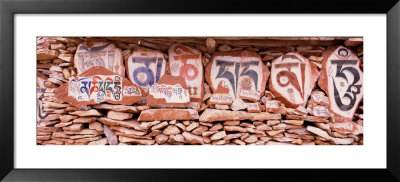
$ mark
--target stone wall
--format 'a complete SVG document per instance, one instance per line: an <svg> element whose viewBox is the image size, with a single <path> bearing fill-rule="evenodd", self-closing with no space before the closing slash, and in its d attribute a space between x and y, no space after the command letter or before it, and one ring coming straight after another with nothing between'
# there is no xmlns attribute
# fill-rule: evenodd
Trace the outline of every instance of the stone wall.
<svg viewBox="0 0 400 182"><path fill-rule="evenodd" d="M237 145L363 145L363 39L355 37L150 37L37 37L37 145L181 145L186 144Z"/></svg>

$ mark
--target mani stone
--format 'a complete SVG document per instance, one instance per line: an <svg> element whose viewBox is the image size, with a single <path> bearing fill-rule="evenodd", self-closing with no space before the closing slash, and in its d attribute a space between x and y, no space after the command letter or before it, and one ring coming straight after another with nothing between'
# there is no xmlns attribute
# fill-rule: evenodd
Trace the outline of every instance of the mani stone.
<svg viewBox="0 0 400 182"><path fill-rule="evenodd" d="M198 104L191 104L199 107L195 109L199 109L204 95L204 87L203 85L204 81L204 77L202 59L202 53L198 50L179 44L176 44L169 47L169 63L170 71L172 76L180 76L184 78L189 92L191 102L195 102Z"/></svg>
<svg viewBox="0 0 400 182"><path fill-rule="evenodd" d="M279 57L272 62L271 71L271 77L269 83L269 87L273 95L287 107L293 108L297 108L299 106L305 106L308 99L313 89L318 78L319 74L318 68L308 60L308 59L297 53L288 53Z"/></svg>
<svg viewBox="0 0 400 182"><path fill-rule="evenodd" d="M262 105L261 107L260 103L256 102L254 103L246 103L247 107L247 111L251 113L258 113L262 111Z"/></svg>
<svg viewBox="0 0 400 182"><path fill-rule="evenodd" d="M312 114L315 116L327 119L328 117L329 119L330 114L328 109L324 106L313 106L312 110Z"/></svg>
<svg viewBox="0 0 400 182"><path fill-rule="evenodd" d="M329 47L324 53L323 67L321 75L318 81L318 85L326 92L329 99L329 109L334 115L335 122L351 122L354 114L359 104L363 97L363 73L360 69L360 60L355 52L343 46Z"/></svg>
<svg viewBox="0 0 400 182"><path fill-rule="evenodd" d="M161 77L165 74L166 70L166 60L161 52L150 49L139 47L134 47L133 51L129 57L125 60L125 65L127 68L127 72L128 76L127 77L131 82L140 86L147 92L150 86L159 81Z"/></svg>
<svg viewBox="0 0 400 182"><path fill-rule="evenodd" d="M192 109L150 109L148 110L142 111L139 116L138 121L155 121L174 120L195 120L199 119L199 116L197 111Z"/></svg>
<svg viewBox="0 0 400 182"><path fill-rule="evenodd" d="M273 100L269 100L271 101L267 101L266 100L265 105L266 112L279 112L280 110L280 105L279 101Z"/></svg>
<svg viewBox="0 0 400 182"><path fill-rule="evenodd" d="M102 66L115 73L125 78L125 68L123 64L123 58L121 49L117 48L113 43L103 42L82 42L78 47L74 59L74 65L77 69L78 75L84 72L93 67L98 66Z"/></svg>
<svg viewBox="0 0 400 182"><path fill-rule="evenodd" d="M222 86L222 82L217 88L215 92L211 96L209 102L211 104L227 105L231 105L234 99L234 97L231 97L233 96L229 94L229 89L225 87Z"/></svg>
<svg viewBox="0 0 400 182"><path fill-rule="evenodd" d="M240 120L246 120L259 121L270 120L281 119L281 114L277 113L278 114L273 114L265 112L255 113L251 113L244 111L232 111L222 110L210 109L206 109L201 115L199 119L200 122L212 122L219 121Z"/></svg>
<svg viewBox="0 0 400 182"><path fill-rule="evenodd" d="M264 93L265 87L270 73L267 66L263 64L263 63L260 57L257 53L245 50L245 51L222 52L218 52L214 53L212 59L207 65L205 69L205 74L206 80L214 94L219 86L221 86L228 89L228 94L234 99L239 97L242 89L252 93L257 92Z"/></svg>
<svg viewBox="0 0 400 182"><path fill-rule="evenodd" d="M145 94L143 90L138 86L134 84L127 79L120 76L121 75L116 74L101 66L97 66L89 69L82 73L76 77L71 77L68 82L62 85L55 90L55 97L65 102L69 102L74 106L78 108L82 106L90 105L94 105L106 102L113 104L131 105L137 102L143 98Z"/></svg>
<svg viewBox="0 0 400 182"><path fill-rule="evenodd" d="M188 107L190 102L189 92L186 86L185 81L183 77L179 76L164 75L158 82L150 86L147 98L147 105L154 107Z"/></svg>

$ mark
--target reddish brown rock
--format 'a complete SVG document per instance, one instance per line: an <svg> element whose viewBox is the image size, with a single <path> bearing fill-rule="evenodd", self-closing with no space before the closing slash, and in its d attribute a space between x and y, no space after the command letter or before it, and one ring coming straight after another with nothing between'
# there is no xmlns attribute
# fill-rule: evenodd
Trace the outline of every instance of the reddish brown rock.
<svg viewBox="0 0 400 182"><path fill-rule="evenodd" d="M129 143L133 143L143 145L150 145L154 144L155 140L153 140L139 139L127 137L123 136L119 136L119 140L120 142Z"/></svg>
<svg viewBox="0 0 400 182"><path fill-rule="evenodd" d="M241 89L239 95L240 98L243 99L251 101L256 102L260 99L262 95L261 94L262 92L255 90L253 90Z"/></svg>
<svg viewBox="0 0 400 182"><path fill-rule="evenodd" d="M329 106L329 102L328 97L325 96L317 93L313 94L312 92L311 97L313 105Z"/></svg>
<svg viewBox="0 0 400 182"><path fill-rule="evenodd" d="M135 46L132 53L125 61L125 65L127 69L128 79L133 83L138 85L143 88L147 93L149 88L149 87L155 83L157 83L160 79L166 72L166 61L162 53L158 51L153 50Z"/></svg>
<svg viewBox="0 0 400 182"><path fill-rule="evenodd" d="M44 49L40 49L38 50L37 51L37 60L51 60L57 58L59 54L59 52L55 50Z"/></svg>
<svg viewBox="0 0 400 182"><path fill-rule="evenodd" d="M211 96L209 101L211 101L208 103L213 104L230 105L231 105L234 99L229 93L229 89L225 87L222 86L222 82L221 84L219 84L217 88Z"/></svg>
<svg viewBox="0 0 400 182"><path fill-rule="evenodd" d="M224 130L227 131L235 131L243 133L247 132L247 130L246 129L239 126L224 126Z"/></svg>
<svg viewBox="0 0 400 182"><path fill-rule="evenodd" d="M168 138L169 137L163 134L160 134L155 137L155 141L159 144L163 144L167 142Z"/></svg>
<svg viewBox="0 0 400 182"><path fill-rule="evenodd" d="M188 132L183 132L183 134L182 134L185 139L191 144L199 144L203 145L204 143L203 137L192 134Z"/></svg>
<svg viewBox="0 0 400 182"><path fill-rule="evenodd" d="M273 114L265 112L255 113L250 113L243 111L230 111L222 110L210 109L206 109L201 115L199 119L202 122L227 121L225 120L245 120L260 121L277 119L281 119L281 114Z"/></svg>
<svg viewBox="0 0 400 182"><path fill-rule="evenodd" d="M192 109L152 109L148 110L142 111L138 119L138 121L152 121L159 120L157 121L170 120L194 120L199 119L199 116L197 111Z"/></svg>
<svg viewBox="0 0 400 182"><path fill-rule="evenodd" d="M96 109L111 110L119 112L137 113L139 113L144 110L150 109L150 107L148 106L142 105L144 106L132 106L118 105L104 104L101 104L97 105L91 106Z"/></svg>
<svg viewBox="0 0 400 182"><path fill-rule="evenodd" d="M247 109L247 105L246 104L242 99L238 98L236 98L233 102L231 106L231 109L234 111L238 110L242 110Z"/></svg>
<svg viewBox="0 0 400 182"><path fill-rule="evenodd" d="M87 116L103 116L101 115L103 114L98 111L94 109L89 109L91 110L85 110L87 111L82 110L71 112L69 114L81 116L81 117L84 116L82 117Z"/></svg>
<svg viewBox="0 0 400 182"><path fill-rule="evenodd" d="M131 105L137 102L143 98L144 94L143 90L139 87L128 80L110 71L105 68L100 66L96 66L82 73L77 77L71 77L68 83L64 84L55 90L55 97L62 100L66 102L70 102L74 106L78 108L85 105L93 105L105 102L116 104Z"/></svg>
<svg viewBox="0 0 400 182"><path fill-rule="evenodd" d="M280 105L279 101L273 100L269 101L266 101L265 104L265 108L266 112L272 112L277 113L275 112L280 112Z"/></svg>
<svg viewBox="0 0 400 182"><path fill-rule="evenodd" d="M160 80L149 87L149 93L147 97L147 105L154 107L188 107L190 101L189 92L186 85L184 77L178 76L164 75Z"/></svg>
<svg viewBox="0 0 400 182"><path fill-rule="evenodd" d="M222 131L218 132L214 134L209 138L212 140L218 140L224 138L226 136L226 132L225 131Z"/></svg>
<svg viewBox="0 0 400 182"><path fill-rule="evenodd" d="M232 52L217 52L213 54L211 61L207 64L205 77L214 94L219 86L220 85L229 90L228 94L234 99L239 97L241 90L244 89L253 92L258 91L259 93L263 93L269 76L269 71L267 67L263 63L260 57L257 53L249 51L236 51Z"/></svg>
<svg viewBox="0 0 400 182"><path fill-rule="evenodd" d="M209 127L202 125L198 127L191 132L196 135L202 135L206 130L207 132L208 128Z"/></svg>
<svg viewBox="0 0 400 182"><path fill-rule="evenodd" d="M340 133L347 134L351 134L358 135L363 133L363 127L353 122L347 122L345 123L330 123L329 125L331 129L331 130L336 131Z"/></svg>
<svg viewBox="0 0 400 182"><path fill-rule="evenodd" d="M305 106L305 105L318 78L319 74L318 68L307 59L301 55L297 53L288 53L283 55L276 59L272 62L271 73L271 77L269 83L269 88L276 98L277 99L284 103L286 107L296 108L299 106Z"/></svg>
<svg viewBox="0 0 400 182"><path fill-rule="evenodd" d="M101 132L104 131L103 125L101 123L97 122L91 122L93 123L89 123L89 129L93 129Z"/></svg>
<svg viewBox="0 0 400 182"><path fill-rule="evenodd" d="M320 77L318 83L321 89L323 89L328 96L330 105L329 109L334 115L335 122L351 122L354 114L359 104L363 97L363 73L360 68L360 60L355 52L343 46L338 46L327 49L324 53L323 69Z"/></svg>
<svg viewBox="0 0 400 182"><path fill-rule="evenodd" d="M163 134L168 135L175 135L180 133L180 131L178 127L174 125L168 125L167 128L166 127L163 131Z"/></svg>
<svg viewBox="0 0 400 182"><path fill-rule="evenodd" d="M80 117L78 118L73 120L72 122L75 123L90 123L95 122L97 118L95 117Z"/></svg>
<svg viewBox="0 0 400 182"><path fill-rule="evenodd" d="M77 69L78 75L88 70L93 67L97 66L101 66L120 76L125 77L125 68L123 62L122 52L121 49L115 47L114 43L102 42L84 42L79 45L75 54L74 60L74 64Z"/></svg>
<svg viewBox="0 0 400 182"><path fill-rule="evenodd" d="M313 116L308 116L292 115L286 115L286 119L293 120L303 120L311 122L323 123L327 123L329 121L326 119L321 117Z"/></svg>
<svg viewBox="0 0 400 182"><path fill-rule="evenodd" d="M133 114L129 113L121 112L114 111L110 111L107 113L107 117L111 119L118 120L122 120L120 121L132 118Z"/></svg>
<svg viewBox="0 0 400 182"><path fill-rule="evenodd" d="M109 144L112 145L118 145L118 139L114 131L113 131L106 125L104 125L104 133L106 136Z"/></svg>
<svg viewBox="0 0 400 182"><path fill-rule="evenodd" d="M204 95L204 89L203 85L204 81L204 77L202 59L201 52L197 50L183 45L176 44L169 47L169 64L172 77L173 76L182 76L185 80L189 93L190 97L190 101L198 104L191 104L193 105L201 105L202 99Z"/></svg>
<svg viewBox="0 0 400 182"><path fill-rule="evenodd" d="M329 119L330 114L328 109L324 106L313 106L312 110L312 114L315 116L327 119L328 117Z"/></svg>
<svg viewBox="0 0 400 182"><path fill-rule="evenodd" d="M256 102L254 103L246 103L247 107L247 111L251 113L260 113L262 110L262 105L261 107L260 103Z"/></svg>
<svg viewBox="0 0 400 182"><path fill-rule="evenodd" d="M302 120L283 120L284 123L294 125L300 126L303 125L304 121Z"/></svg>

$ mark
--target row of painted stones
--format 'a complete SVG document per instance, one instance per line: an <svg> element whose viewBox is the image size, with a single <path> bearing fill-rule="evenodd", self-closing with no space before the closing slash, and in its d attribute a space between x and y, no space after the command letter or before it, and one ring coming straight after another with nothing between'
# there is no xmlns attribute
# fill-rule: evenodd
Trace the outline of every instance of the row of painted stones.
<svg viewBox="0 0 400 182"><path fill-rule="evenodd" d="M58 113L62 112L62 109L56 109L58 110L49 111L52 112ZM60 64L64 64L65 63L60 63L59 67L60 66L65 66ZM56 116L52 115L50 118L49 116L50 120L53 116L53 118ZM47 122L47 124L51 124L51 122ZM47 110L52 110L49 108L47 108ZM50 142L48 143L54 143L54 141ZM54 67L52 71L54 72ZM331 132L327 132L330 134L331 134ZM47 136L45 137L44 138L49 137ZM71 73L73 71L72 69ZM56 98L51 98L54 99ZM41 137L42 138L43 140L43 137ZM142 107L141 105L140 107ZM243 138L245 138L244 136ZM248 117L249 119L249 116ZM337 137L337 134L336 135Z"/></svg>
<svg viewBox="0 0 400 182"><path fill-rule="evenodd" d="M148 94L146 103L153 107L190 107L199 110L205 98L210 98L210 104L231 105L235 99L239 98L251 101L247 106L249 112L262 112L264 107L258 103L263 95L269 78L269 88L275 98L290 108L305 107L317 80L320 87L327 94L329 107L321 106L309 109L324 117L329 116L329 112L333 113L336 120L341 122L350 121L357 107L363 96L363 76L357 54L346 47L338 46L326 49L321 71L308 59L297 53L287 53L273 60L271 66L271 73L257 53L249 51L214 52L211 60L207 64L204 75L203 72L202 55L200 51L183 45L171 45L169 51L169 67L161 52L138 47L134 48L132 53L125 60L125 67L122 58L122 51L110 43L102 42L94 42L90 47L86 41L79 45L75 55L74 64L80 77L70 78L70 82L60 90L59 98L63 98L77 106L106 102L129 105L137 102ZM204 96L204 76L212 91L212 95ZM105 85L106 81L101 79L109 79L115 84L101 90L95 84ZM133 84L124 79L126 66L128 77ZM99 66L111 71L105 75L106 71L95 67ZM113 73L121 76L124 78L116 77ZM277 105L272 102L268 105ZM171 74L166 74L168 69ZM108 89L112 94L107 93Z"/></svg>

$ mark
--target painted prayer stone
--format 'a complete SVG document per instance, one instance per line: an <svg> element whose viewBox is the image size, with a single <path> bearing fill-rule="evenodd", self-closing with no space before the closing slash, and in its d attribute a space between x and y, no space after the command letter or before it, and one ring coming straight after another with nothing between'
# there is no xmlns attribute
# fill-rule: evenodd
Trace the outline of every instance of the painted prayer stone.
<svg viewBox="0 0 400 182"><path fill-rule="evenodd" d="M329 112L327 108L323 106L314 106L312 109L312 113L315 117L316 116L324 118L328 118L329 116Z"/></svg>
<svg viewBox="0 0 400 182"><path fill-rule="evenodd" d="M102 42L82 42L77 48L74 59L74 64L77 69L78 75L94 66L102 66L113 72L118 74L123 77L125 77L125 68L123 64L123 58L121 49L115 47L114 43Z"/></svg>
<svg viewBox="0 0 400 182"><path fill-rule="evenodd" d="M195 49L182 45L177 44L170 46L169 51L169 64L172 77L173 76L182 76L185 80L190 96L190 101L195 103L191 103L191 106L200 108L201 102L204 95L204 86L203 88L204 77L202 61L201 52Z"/></svg>
<svg viewBox="0 0 400 182"><path fill-rule="evenodd" d="M178 76L164 75L158 82L149 87L149 93L147 97L147 105L154 107L188 107L190 101L189 92L186 85L184 77Z"/></svg>
<svg viewBox="0 0 400 182"><path fill-rule="evenodd" d="M229 94L229 89L227 87L223 87L222 84L223 83L220 83L214 93L214 94L211 95L209 102L211 104L229 105L231 105L234 100L234 96L233 98L232 95Z"/></svg>
<svg viewBox="0 0 400 182"><path fill-rule="evenodd" d="M207 64L205 77L214 94L219 84L229 89L229 94L233 98L239 98L242 89L264 93L266 83L270 73L267 67L263 63L260 57L257 53L249 51L235 51L231 52L217 52L213 54L211 61Z"/></svg>
<svg viewBox="0 0 400 182"><path fill-rule="evenodd" d="M44 120L48 115L48 114L44 112L45 107L44 107L43 103L44 93L46 90L45 84L44 84L47 79L47 77L39 72L37 72L37 93L37 114L37 121L38 123Z"/></svg>
<svg viewBox="0 0 400 182"><path fill-rule="evenodd" d="M269 101L266 101L265 105L266 111L267 112L279 112L280 110L280 105L279 101L273 100Z"/></svg>
<svg viewBox="0 0 400 182"><path fill-rule="evenodd" d="M360 69L360 61L356 53L343 46L338 46L326 50L323 56L324 58L322 65L323 65L321 76L319 79L318 84L327 94L329 99L329 109L334 115L335 122L351 122L354 114L363 96L363 73Z"/></svg>
<svg viewBox="0 0 400 182"><path fill-rule="evenodd" d="M162 53L154 50L139 47L135 47L131 55L125 60L125 64L127 68L127 72L128 76L127 76L133 83L138 85L142 87L147 93L150 86L159 81L161 77L165 74L166 70L166 61Z"/></svg>
<svg viewBox="0 0 400 182"><path fill-rule="evenodd" d="M269 87L271 91L277 99L287 106L285 107L296 108L299 106L305 106L308 98L310 96L311 92L314 87L319 75L319 72L317 66L311 63L309 60L297 53L288 53L279 57L272 62L271 71L271 77L269 83Z"/></svg>
<svg viewBox="0 0 400 182"><path fill-rule="evenodd" d="M262 111L262 105L261 107L260 103L256 102L254 103L246 103L247 105L247 111L251 113L258 113Z"/></svg>
<svg viewBox="0 0 400 182"><path fill-rule="evenodd" d="M69 102L76 107L80 107L86 105L92 105L101 103L106 102L114 104L131 105L135 103L141 99L145 96L143 89L117 74L116 74L101 66L95 66L75 77L71 77L68 82L56 89L55 93L55 97L64 101Z"/></svg>
<svg viewBox="0 0 400 182"><path fill-rule="evenodd" d="M241 89L239 96L242 99L253 101L255 102L259 100L261 96L261 92L257 91L258 90L253 90Z"/></svg>

